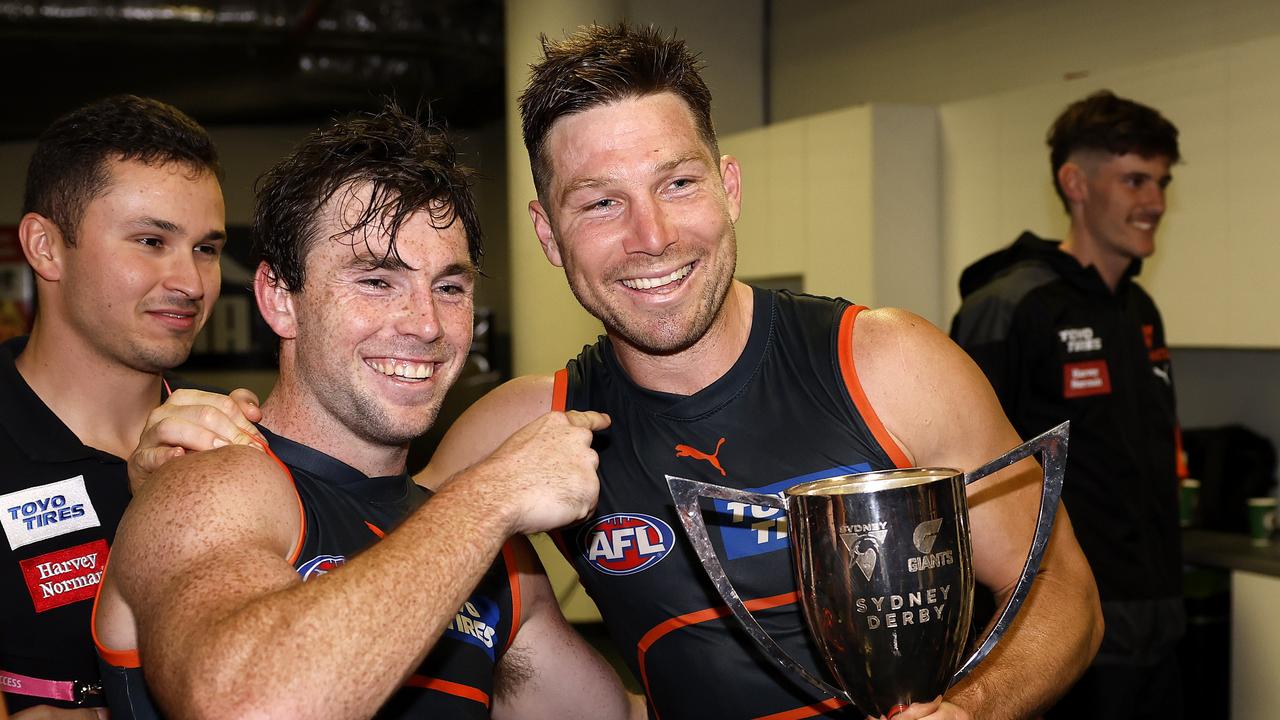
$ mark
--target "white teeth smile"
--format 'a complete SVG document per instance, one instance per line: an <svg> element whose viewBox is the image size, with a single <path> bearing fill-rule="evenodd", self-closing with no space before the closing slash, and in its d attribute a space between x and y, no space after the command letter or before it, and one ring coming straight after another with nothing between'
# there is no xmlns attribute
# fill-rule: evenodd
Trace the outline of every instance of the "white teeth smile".
<svg viewBox="0 0 1280 720"><path fill-rule="evenodd" d="M1141 230L1146 231L1150 231L1155 227L1155 223L1151 222L1147 222L1133 221L1131 224L1135 227Z"/></svg>
<svg viewBox="0 0 1280 720"><path fill-rule="evenodd" d="M433 363L413 363L391 360L366 360L367 364L376 370L389 377L397 377L410 380L424 379L433 376Z"/></svg>
<svg viewBox="0 0 1280 720"><path fill-rule="evenodd" d="M647 278L625 279L621 281L627 288L644 290L660 287L677 281L684 278L691 272L692 264L689 264L678 269L667 275L657 278Z"/></svg>

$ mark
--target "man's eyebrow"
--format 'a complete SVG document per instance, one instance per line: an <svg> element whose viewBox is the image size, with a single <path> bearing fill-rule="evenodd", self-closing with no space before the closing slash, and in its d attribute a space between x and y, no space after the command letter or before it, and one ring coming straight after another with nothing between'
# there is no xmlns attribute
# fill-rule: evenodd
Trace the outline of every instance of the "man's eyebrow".
<svg viewBox="0 0 1280 720"><path fill-rule="evenodd" d="M143 230L152 229L175 235L181 235L185 233L184 227L172 221L150 216L143 216L131 222L133 226ZM203 242L224 241L228 238L224 229L215 229L206 233L202 239Z"/></svg>
<svg viewBox="0 0 1280 720"><path fill-rule="evenodd" d="M391 253L376 256L365 253L355 255L346 263L346 267L359 271L378 270L394 270L398 271L414 269L403 260L396 255Z"/></svg>
<svg viewBox="0 0 1280 720"><path fill-rule="evenodd" d="M132 221L131 224L141 229L154 229L173 234L179 234L183 232L183 227L171 221L149 216L145 216Z"/></svg>
<svg viewBox="0 0 1280 720"><path fill-rule="evenodd" d="M588 177L577 179L567 184L562 190L560 194L560 202L563 204L571 194L583 189L599 187L607 183L603 178Z"/></svg>
<svg viewBox="0 0 1280 720"><path fill-rule="evenodd" d="M460 275L473 279L480 273L478 269L472 262L456 262L445 267L439 274L440 277L444 277Z"/></svg>
<svg viewBox="0 0 1280 720"><path fill-rule="evenodd" d="M654 168L658 173L668 172L688 163L693 162L705 162L705 157L699 153L688 153L688 154L674 158L659 164Z"/></svg>
<svg viewBox="0 0 1280 720"><path fill-rule="evenodd" d="M660 163L653 167L656 173L666 173L686 164L693 162L705 163L706 159L704 155L696 152L691 152ZM577 179L567 184L560 193L561 203L565 202L570 194L582 189L599 187L607 184L607 179L598 177L586 177Z"/></svg>

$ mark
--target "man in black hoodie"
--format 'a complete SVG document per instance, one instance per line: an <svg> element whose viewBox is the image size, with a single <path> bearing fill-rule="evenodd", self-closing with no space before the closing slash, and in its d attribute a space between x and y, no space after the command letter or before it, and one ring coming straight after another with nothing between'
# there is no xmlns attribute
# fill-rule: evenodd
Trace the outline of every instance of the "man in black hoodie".
<svg viewBox="0 0 1280 720"><path fill-rule="evenodd" d="M985 371L1014 427L1026 438L1066 420L1071 420L1071 448L1063 497L1100 590L1106 629L1101 650L1083 678L1047 717L1094 718L1182 717L1175 649L1184 626L1181 592L1181 552L1177 513L1178 435L1171 367L1161 319L1153 300L1133 279L1155 248L1155 232L1164 211L1171 166L1179 160L1178 130L1155 110L1103 90L1071 105L1055 121L1048 134L1055 187L1071 219L1067 238L1059 243L1025 232L1010 246L971 264L961 276L962 307L952 322L951 335Z"/></svg>

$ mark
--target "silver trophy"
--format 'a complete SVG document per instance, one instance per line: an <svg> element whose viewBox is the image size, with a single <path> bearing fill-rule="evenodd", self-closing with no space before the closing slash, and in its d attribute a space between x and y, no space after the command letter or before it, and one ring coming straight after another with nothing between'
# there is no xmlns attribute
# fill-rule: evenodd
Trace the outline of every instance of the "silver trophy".
<svg viewBox="0 0 1280 720"><path fill-rule="evenodd" d="M679 516L708 575L733 614L770 658L821 690L847 701L867 715L891 717L913 702L929 702L971 671L993 648L1008 629L1027 596L1046 549L1061 494L1068 438L1068 423L1063 423L970 473L944 468L917 468L853 474L800 484L783 491L784 500L772 495L745 492L671 476L666 476ZM815 677L774 642L745 607L713 549L698 498L714 498L787 511L798 593L810 634L840 689ZM1042 453L1044 480L1035 535L1020 578L994 626L972 654L962 661L972 613L974 581L965 487L1036 452Z"/></svg>

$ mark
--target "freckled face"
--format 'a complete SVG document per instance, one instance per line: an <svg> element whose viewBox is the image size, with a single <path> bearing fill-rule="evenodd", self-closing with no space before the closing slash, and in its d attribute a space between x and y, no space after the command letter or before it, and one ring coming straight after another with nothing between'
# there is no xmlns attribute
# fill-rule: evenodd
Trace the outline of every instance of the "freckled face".
<svg viewBox="0 0 1280 720"><path fill-rule="evenodd" d="M460 374L471 345L475 269L470 260L466 236L460 222L437 230L427 212L418 212L401 225L395 244L402 263L385 257L389 238L376 226L366 233L327 239L347 226L334 220L319 229L320 240L307 256L304 289L293 295L297 319L296 364L300 385L312 393L317 405L332 418L366 440L387 445L404 445L427 430L436 418L445 393Z"/></svg>
<svg viewBox="0 0 1280 720"><path fill-rule="evenodd" d="M662 93L619 101L558 119L548 134L545 147L552 171L546 197L550 207L534 204L534 222L549 261L564 268L571 289L583 307L601 320L612 337L649 353L670 353L691 346L707 332L720 310L732 282L737 256L733 225L738 215L738 166L730 156L717 160L702 140L687 104L672 93Z"/></svg>

